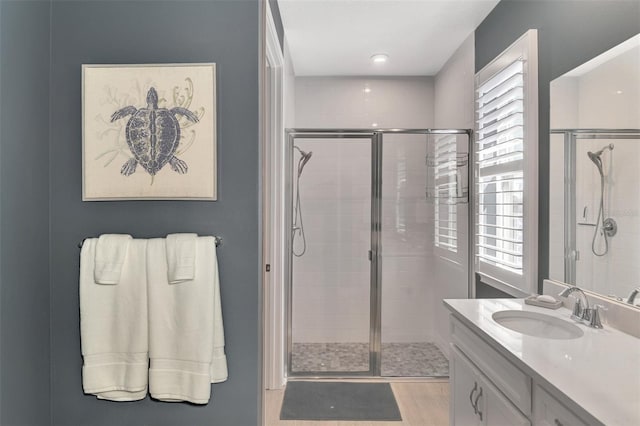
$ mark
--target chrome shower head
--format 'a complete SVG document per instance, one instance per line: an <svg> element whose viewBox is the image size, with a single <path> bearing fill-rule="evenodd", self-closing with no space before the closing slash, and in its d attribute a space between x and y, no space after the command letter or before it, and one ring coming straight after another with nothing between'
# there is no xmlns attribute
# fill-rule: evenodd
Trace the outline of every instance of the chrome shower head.
<svg viewBox="0 0 640 426"><path fill-rule="evenodd" d="M313 153L311 152L313 151L305 152L301 151L302 156L301 158L302 162L300 167L303 168L305 164L309 161Z"/></svg>
<svg viewBox="0 0 640 426"><path fill-rule="evenodd" d="M587 152L587 154L589 158L598 168L599 169L601 169L602 163L601 156L600 158L601 152L601 150L599 153Z"/></svg>
<svg viewBox="0 0 640 426"><path fill-rule="evenodd" d="M303 160L300 166L300 171L302 171L302 170L306 164L310 159L312 155L312 153L311 151L304 156L303 155Z"/></svg>
<svg viewBox="0 0 640 426"><path fill-rule="evenodd" d="M308 153L304 151L296 145L293 146L293 147L300 152L300 153L303 158L310 157L312 153L311 151Z"/></svg>
<svg viewBox="0 0 640 426"><path fill-rule="evenodd" d="M603 148L596 152L587 152L587 154L590 160L595 164L599 171L600 175L603 175L602 162L601 156L605 150L613 150L614 146L614 144L610 144L603 147Z"/></svg>
<svg viewBox="0 0 640 426"><path fill-rule="evenodd" d="M306 164L310 159L312 155L312 151L306 152L301 149L297 146L294 145L294 148L298 150L300 152L301 156L301 157L298 164L298 172L299 176L301 174L303 169Z"/></svg>

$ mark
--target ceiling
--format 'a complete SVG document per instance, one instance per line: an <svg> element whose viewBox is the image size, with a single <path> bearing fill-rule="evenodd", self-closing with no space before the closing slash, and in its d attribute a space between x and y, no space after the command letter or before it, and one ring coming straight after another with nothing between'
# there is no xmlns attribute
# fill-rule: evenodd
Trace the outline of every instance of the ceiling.
<svg viewBox="0 0 640 426"><path fill-rule="evenodd" d="M393 75L432 76L436 74L455 51L497 4L497 0L278 0L287 42L290 50L296 76L378 76ZM387 53L390 59L385 64L373 64L369 57L376 53Z"/></svg>

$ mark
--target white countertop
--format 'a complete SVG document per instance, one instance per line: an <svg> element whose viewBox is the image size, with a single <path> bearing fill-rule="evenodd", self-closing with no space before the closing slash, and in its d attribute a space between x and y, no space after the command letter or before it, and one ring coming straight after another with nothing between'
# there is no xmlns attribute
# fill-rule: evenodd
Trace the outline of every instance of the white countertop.
<svg viewBox="0 0 640 426"><path fill-rule="evenodd" d="M513 331L498 324L491 318L494 312L505 310L522 310L543 313L574 323L569 317L570 311L564 308L554 310L528 305L521 299L446 299L443 304L458 318L477 333L518 367L556 396L562 398L574 411L578 407L605 425L640 426L640 339L606 326L602 329L594 329L582 324L577 325L585 331L582 337L569 340L556 340L530 336Z"/></svg>

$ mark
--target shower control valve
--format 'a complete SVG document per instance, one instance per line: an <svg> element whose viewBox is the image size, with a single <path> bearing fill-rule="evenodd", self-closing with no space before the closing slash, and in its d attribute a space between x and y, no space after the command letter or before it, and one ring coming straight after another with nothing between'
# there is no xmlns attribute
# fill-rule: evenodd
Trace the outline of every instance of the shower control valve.
<svg viewBox="0 0 640 426"><path fill-rule="evenodd" d="M616 235L617 231L617 225L616 221L612 218L608 218L604 220L603 225L603 231L606 235L608 237L612 237Z"/></svg>

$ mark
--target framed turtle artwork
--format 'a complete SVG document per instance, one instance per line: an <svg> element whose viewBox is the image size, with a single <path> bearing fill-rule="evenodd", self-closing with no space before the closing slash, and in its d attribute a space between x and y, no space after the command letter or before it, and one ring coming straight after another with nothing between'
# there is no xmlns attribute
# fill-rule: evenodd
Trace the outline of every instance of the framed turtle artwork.
<svg viewBox="0 0 640 426"><path fill-rule="evenodd" d="M82 65L83 157L83 201L137 200L217 200L216 124L216 69L214 63L187 63L181 64L106 65Z"/></svg>

